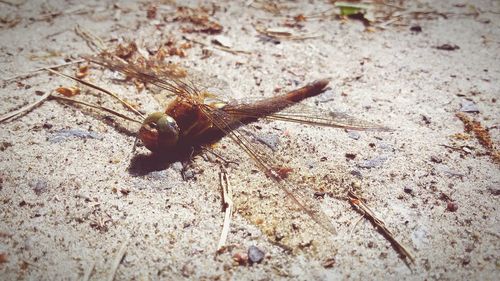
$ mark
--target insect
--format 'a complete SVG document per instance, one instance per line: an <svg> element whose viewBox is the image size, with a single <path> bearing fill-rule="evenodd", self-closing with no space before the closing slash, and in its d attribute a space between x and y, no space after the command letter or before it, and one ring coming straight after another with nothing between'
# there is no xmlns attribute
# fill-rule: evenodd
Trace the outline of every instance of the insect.
<svg viewBox="0 0 500 281"><path fill-rule="evenodd" d="M105 67L159 88L175 96L175 100L166 106L164 111L152 113L145 117L120 99L127 107L141 117L141 126L138 132L138 139L154 154L167 154L175 151L182 147L201 145L214 135L218 135L228 137L244 151L253 161L257 168L279 187L285 194L289 198L316 223L331 233L336 233L335 229L327 215L323 213L310 194L287 180L286 173L280 170L281 166L270 153L254 145L254 141L239 129L247 123L255 121L261 118L311 125L354 130L386 130L386 128L369 122L363 121L342 113L324 112L317 109L297 104L302 100L315 96L324 92L329 82L328 80L317 80L298 89L285 94L252 102L229 101L209 91L203 89L194 83L186 79L173 78L172 75L141 67L119 59L110 55L103 54L95 57L84 57L89 61ZM79 103L102 109L129 120L133 120L117 112L80 102ZM64 75L72 79L102 91L106 91L80 79Z"/></svg>

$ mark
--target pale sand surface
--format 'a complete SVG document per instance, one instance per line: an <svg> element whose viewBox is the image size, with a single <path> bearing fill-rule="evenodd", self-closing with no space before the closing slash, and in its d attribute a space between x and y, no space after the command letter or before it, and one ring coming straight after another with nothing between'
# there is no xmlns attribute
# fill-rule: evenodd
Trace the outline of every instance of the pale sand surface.
<svg viewBox="0 0 500 281"><path fill-rule="evenodd" d="M103 280L112 274L113 264L122 246L126 253L116 269L115 280L177 280L181 279L236 280L326 280L339 279L368 280L495 280L500 270L499 167L472 133L464 135L464 125L456 116L464 103L472 103L479 113L464 113L487 128L496 146L500 141L500 1L485 1L403 1L403 25L388 24L385 30L375 28L370 32L357 20L342 21L333 17L305 20L303 30L291 28L292 32L322 35L308 40L280 40L279 45L262 38L252 26L259 23L267 27L277 27L290 15L311 15L333 7L327 1L286 3L281 16L240 2L219 2L213 18L224 27L222 34L232 43L231 49L251 52L233 54L210 47L214 36L202 33L184 34L181 30L187 23L164 21L162 16L175 13L175 3L158 4L156 20L146 18L146 2L87 2L86 6L67 1L29 1L17 7L0 2L0 77L6 78L93 52L73 30L78 24L112 45L133 40L140 46L155 46L171 35L181 41L183 35L210 44L209 48L194 44L185 58L172 57L186 67L227 81L230 96L237 99L270 96L322 78L330 78L330 90L304 102L313 107L339 111L393 128L393 132L354 132L276 122L260 122L247 126L276 147L272 154L294 169L290 179L302 186L310 196L319 190L327 193L315 200L333 223L338 234L331 235L295 209L230 139L224 138L214 147L217 153L239 164L226 167L236 206L227 243L232 247L216 257L215 253L224 218L217 160L211 154L195 156L188 172L189 180L182 180L180 162L158 171L143 169L137 175L129 167L143 164L132 152L136 127L120 120L108 122L105 114L51 101L14 120L0 124L0 280ZM35 91L48 92L60 86L74 86L73 82L44 72L32 77L0 82L0 115L40 98ZM415 264L407 266L388 241L344 199L353 182L361 185L363 197L401 243L413 253ZM150 112L162 108L148 92L138 93L135 86L112 79L120 77L96 67L91 69L94 81ZM267 253L261 264L236 265L232 256L245 253L252 244ZM77 97L95 102L99 97L86 91ZM460 47L451 51L436 49L444 43ZM109 98L103 98L103 104L124 111ZM418 17L409 16L412 11L433 11ZM212 50L212 55L203 59L203 47ZM17 17L21 20L11 28L7 23ZM336 260L331 268L323 266L328 259ZM60 69L73 75L75 66ZM423 32L409 31L418 24ZM135 154L148 154L142 146Z"/></svg>

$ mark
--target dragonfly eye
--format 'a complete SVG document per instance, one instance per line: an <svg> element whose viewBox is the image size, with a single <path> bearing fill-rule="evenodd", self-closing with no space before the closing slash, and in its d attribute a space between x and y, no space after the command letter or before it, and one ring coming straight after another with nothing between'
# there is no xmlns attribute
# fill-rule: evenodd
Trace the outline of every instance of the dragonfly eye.
<svg viewBox="0 0 500 281"><path fill-rule="evenodd" d="M177 144L179 137L179 128L176 122L173 118L162 112L156 112L151 114L147 117L143 123L139 132L139 137L144 144L149 150L153 151L159 151L173 147Z"/></svg>
<svg viewBox="0 0 500 281"><path fill-rule="evenodd" d="M152 123L148 124L152 129L157 129L157 123L155 122L150 122Z"/></svg>

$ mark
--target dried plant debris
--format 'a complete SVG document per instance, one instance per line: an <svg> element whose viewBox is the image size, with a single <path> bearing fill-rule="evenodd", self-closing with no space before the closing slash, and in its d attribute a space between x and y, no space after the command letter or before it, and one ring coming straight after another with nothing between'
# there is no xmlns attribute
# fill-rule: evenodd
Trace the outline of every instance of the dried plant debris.
<svg viewBox="0 0 500 281"><path fill-rule="evenodd" d="M155 19L157 15L157 6L153 4L151 4L147 7L147 11L146 15L148 19Z"/></svg>
<svg viewBox="0 0 500 281"><path fill-rule="evenodd" d="M0 117L0 123L4 122L10 119L15 118L29 111L45 101L51 94L51 92L47 92L41 96L38 100L34 102L22 107L22 108L12 111L1 116Z"/></svg>
<svg viewBox="0 0 500 281"><path fill-rule="evenodd" d="M166 60L169 57L175 56L184 57L187 55L185 51L191 47L191 43L187 42L179 44L173 39L168 39L167 42L162 43L156 50L150 49L146 50L138 46L135 42L131 42L124 44L119 44L115 49L108 52L102 52L99 56L106 57L118 58L136 66L153 72L160 77L183 78L187 76L187 70L180 65ZM131 77L126 77L126 80L129 80L136 84L137 89L142 89L145 84Z"/></svg>
<svg viewBox="0 0 500 281"><path fill-rule="evenodd" d="M14 16L10 15L5 15L7 16L0 16L0 28L12 28L14 27L21 22L22 18L19 16L18 15Z"/></svg>
<svg viewBox="0 0 500 281"><path fill-rule="evenodd" d="M328 17L334 17L345 22L349 20L357 20L362 22L367 27L373 26L384 29L386 25L391 24L399 20L400 15L397 13L405 9L397 5L391 4L385 2L377 1L366 2L360 1L331 1L334 7L318 15L314 15L314 17L319 17L323 18Z"/></svg>
<svg viewBox="0 0 500 281"><path fill-rule="evenodd" d="M290 18L285 19L285 20L282 24L282 26L290 28L296 28L301 29L304 27L304 23L307 21L307 17L302 14L299 14Z"/></svg>
<svg viewBox="0 0 500 281"><path fill-rule="evenodd" d="M337 9L338 7L338 15L340 18L347 19L347 18L359 20L366 26L368 26L375 21L372 6L368 4L363 3L349 2L335 2L334 4Z"/></svg>
<svg viewBox="0 0 500 281"><path fill-rule="evenodd" d="M79 94L80 93L80 89L78 87L72 86L74 87L60 87L55 90L58 93L64 96L69 97L75 96Z"/></svg>
<svg viewBox="0 0 500 281"><path fill-rule="evenodd" d="M78 24L75 28L75 33L83 39L84 39L87 44L92 50L100 52L106 51L108 47L107 46L105 42L100 38L94 34L90 31L79 25Z"/></svg>
<svg viewBox="0 0 500 281"><path fill-rule="evenodd" d="M83 64L82 66L81 64L75 74L76 77L81 79L87 76L88 75L89 65L87 64Z"/></svg>
<svg viewBox="0 0 500 281"><path fill-rule="evenodd" d="M441 50L450 51L454 51L460 49L459 46L452 44L443 44L441 45L435 46L436 49Z"/></svg>
<svg viewBox="0 0 500 281"><path fill-rule="evenodd" d="M495 163L500 164L500 151L497 147L492 140L488 130L482 126L480 122L474 120L465 114L460 112L455 115L463 122L464 126L466 132L470 133L472 132L478 141L488 152Z"/></svg>
<svg viewBox="0 0 500 281"><path fill-rule="evenodd" d="M276 40L301 40L317 38L321 37L323 35L311 34L296 34L289 30L290 29L282 28L266 28L260 25L254 25L255 30L262 35L268 38Z"/></svg>
<svg viewBox="0 0 500 281"><path fill-rule="evenodd" d="M233 45L228 41L221 41L220 37L217 37L212 40L212 45L209 44L192 38L188 38L185 36L183 36L183 39L200 45L206 47L210 46L223 51L237 55L238 54L252 54L251 52L243 50L237 50L226 46L231 45ZM204 59L211 56L212 54L211 50L207 49L204 48L202 51L202 55L201 59Z"/></svg>
<svg viewBox="0 0 500 281"><path fill-rule="evenodd" d="M159 75L164 76L168 76L174 78L182 78L187 75L187 71L179 65L165 60L169 57L177 56L182 58L187 56L187 50L191 48L192 44L187 41L179 42L172 37L170 37L156 48L147 48L140 46L135 41L130 41L127 43L120 43L113 48L106 45L102 39L91 32L79 26L74 31L86 41L91 48L99 52L101 56L108 56L120 59L127 62L154 72ZM78 78L85 77L88 70L85 66L81 66L76 76ZM140 88L144 85L139 82L135 84Z"/></svg>
<svg viewBox="0 0 500 281"><path fill-rule="evenodd" d="M378 231L391 243L394 248L402 257L408 259L404 261L407 261L414 263L415 260L410 252L396 239L392 233L386 226L384 222L374 214L374 212L370 209L362 198L353 191L348 191L348 198L351 205L367 219L372 222L374 226L376 226Z"/></svg>
<svg viewBox="0 0 500 281"><path fill-rule="evenodd" d="M165 19L168 21L176 21L181 22L190 23L190 27L185 27L181 30L186 33L199 33L218 34L223 31L223 26L211 18L215 12L215 8L210 9L205 7L192 8L188 7L178 7L173 18L171 19Z"/></svg>
<svg viewBox="0 0 500 281"><path fill-rule="evenodd" d="M138 50L137 46L135 42L129 42L127 45L119 44L118 45L114 50L112 53L118 57L124 59L124 60L128 60L132 58L133 55L137 54L137 50Z"/></svg>

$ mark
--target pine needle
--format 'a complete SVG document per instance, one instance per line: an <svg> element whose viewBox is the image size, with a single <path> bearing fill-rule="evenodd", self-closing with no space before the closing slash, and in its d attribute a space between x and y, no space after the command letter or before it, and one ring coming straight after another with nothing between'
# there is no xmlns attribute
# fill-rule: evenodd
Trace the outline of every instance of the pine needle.
<svg viewBox="0 0 500 281"><path fill-rule="evenodd" d="M40 97L40 99L17 110L7 113L0 117L0 123L2 123L10 119L18 116L24 113L25 112L29 111L43 102L52 94L52 92L48 92L46 93Z"/></svg>
<svg viewBox="0 0 500 281"><path fill-rule="evenodd" d="M398 253L404 257L409 259L412 263L416 263L414 259L410 252L399 242L396 239L390 230L386 227L384 222L380 219L376 217L372 210L367 206L363 199L359 197L351 190L348 193L349 202L366 218L373 223L386 239L391 243Z"/></svg>

